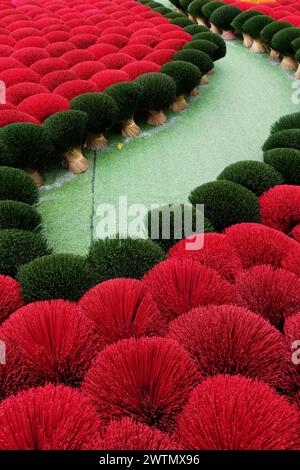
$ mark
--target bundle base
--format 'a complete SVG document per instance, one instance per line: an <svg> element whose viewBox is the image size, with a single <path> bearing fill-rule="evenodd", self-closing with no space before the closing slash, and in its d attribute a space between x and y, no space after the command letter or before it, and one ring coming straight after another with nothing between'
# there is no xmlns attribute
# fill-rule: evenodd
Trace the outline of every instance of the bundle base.
<svg viewBox="0 0 300 470"><path fill-rule="evenodd" d="M190 96L194 97L199 95L199 90L196 88L195 88L190 92L189 96Z"/></svg>
<svg viewBox="0 0 300 470"><path fill-rule="evenodd" d="M222 34L222 38L225 40L234 40L236 39L236 35L235 34L232 30L227 30L229 31L223 31Z"/></svg>
<svg viewBox="0 0 300 470"><path fill-rule="evenodd" d="M123 122L122 123L122 135L125 137L133 138L138 136L140 134L141 130L137 124L135 123L133 118L130 119Z"/></svg>
<svg viewBox="0 0 300 470"><path fill-rule="evenodd" d="M100 150L106 147L107 145L107 140L104 136L103 134L96 135L89 132L86 141L86 143L87 147L93 150Z"/></svg>
<svg viewBox="0 0 300 470"><path fill-rule="evenodd" d="M243 33L243 43L244 47L250 48L251 47L253 43L253 39L250 35Z"/></svg>
<svg viewBox="0 0 300 470"><path fill-rule="evenodd" d="M204 19L201 17L196 17L195 19L197 24L200 25L207 26L205 19Z"/></svg>
<svg viewBox="0 0 300 470"><path fill-rule="evenodd" d="M156 111L150 110L149 113L147 121L148 124L151 125L156 126L164 124L167 120L167 118L164 112L162 111Z"/></svg>
<svg viewBox="0 0 300 470"><path fill-rule="evenodd" d="M203 75L201 78L200 83L202 85L207 85L209 82L207 75Z"/></svg>
<svg viewBox="0 0 300 470"><path fill-rule="evenodd" d="M218 27L212 23L210 27L210 31L216 34L220 34L220 31Z"/></svg>
<svg viewBox="0 0 300 470"><path fill-rule="evenodd" d="M263 53L267 51L267 50L266 46L262 43L260 39L255 39L250 49L250 53L251 52L255 54L259 53Z"/></svg>
<svg viewBox="0 0 300 470"><path fill-rule="evenodd" d="M298 65L296 62L293 57L288 56L284 56L280 64L280 68L284 69L285 70L294 70L296 71L298 67Z"/></svg>
<svg viewBox="0 0 300 470"><path fill-rule="evenodd" d="M174 112L179 112L187 108L188 106L188 104L185 99L184 95L179 95L181 96L177 96L175 101L171 104L170 109Z"/></svg>
<svg viewBox="0 0 300 470"><path fill-rule="evenodd" d="M69 170L71 172L75 174L83 173L88 169L89 165L89 163L87 159L83 155L80 147L76 147L65 154L65 159L64 161L66 166Z"/></svg>
<svg viewBox="0 0 300 470"><path fill-rule="evenodd" d="M27 168L26 167L25 172L28 173L38 188L40 188L43 184L43 179L41 175L37 170L29 168Z"/></svg>
<svg viewBox="0 0 300 470"><path fill-rule="evenodd" d="M280 60L280 53L275 50L271 48L270 52L269 57L270 60L277 61L279 62Z"/></svg>

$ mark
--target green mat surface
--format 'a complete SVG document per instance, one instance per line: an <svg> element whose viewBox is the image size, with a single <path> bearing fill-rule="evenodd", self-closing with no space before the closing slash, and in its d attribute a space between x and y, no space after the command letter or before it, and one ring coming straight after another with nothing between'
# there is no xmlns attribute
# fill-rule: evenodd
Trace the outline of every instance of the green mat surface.
<svg viewBox="0 0 300 470"><path fill-rule="evenodd" d="M198 97L190 102L190 108L179 114L170 113L168 122L165 126L158 128L142 125L142 134L138 139L130 140L118 136L112 137L108 150L94 155L89 152L90 167L86 174L72 175L61 168L46 174L46 185L41 190L40 211L44 219L47 238L56 252L86 253L92 239L96 237L96 229L100 219L96 209L103 203L113 204L117 209L120 196L127 196L129 204L140 203L147 205L158 203L186 202L190 191L199 184L215 179L225 166L233 162L247 159L262 160L261 146L268 136L271 124L282 115L297 111L298 107L292 100L294 80L277 66L269 61L266 55L253 55L243 47L239 40L228 43L228 52L225 58L215 63L215 73L210 76L209 86L202 86ZM118 144L123 144L123 148L119 151Z"/></svg>

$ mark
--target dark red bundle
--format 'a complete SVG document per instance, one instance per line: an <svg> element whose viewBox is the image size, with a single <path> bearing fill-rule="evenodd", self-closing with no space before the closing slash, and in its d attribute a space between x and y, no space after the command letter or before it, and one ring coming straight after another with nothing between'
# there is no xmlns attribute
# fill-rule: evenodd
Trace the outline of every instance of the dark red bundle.
<svg viewBox="0 0 300 470"><path fill-rule="evenodd" d="M147 28L151 28L152 26L150 22L146 21L135 21L131 23L126 27L131 31L134 32Z"/></svg>
<svg viewBox="0 0 300 470"><path fill-rule="evenodd" d="M1 58L10 56L14 51L14 48L10 47L12 46L0 45L0 56Z"/></svg>
<svg viewBox="0 0 300 470"><path fill-rule="evenodd" d="M165 34L171 32L177 32L179 35L182 31L182 29L176 25L173 25L168 23L168 24L157 25L155 29L163 34Z"/></svg>
<svg viewBox="0 0 300 470"><path fill-rule="evenodd" d="M99 21L97 21L97 16L95 16L94 15L93 20L101 30L102 31L111 27L118 26L123 26L122 22L116 20L110 19Z"/></svg>
<svg viewBox="0 0 300 470"><path fill-rule="evenodd" d="M31 69L26 67L22 65L20 68L15 67L11 69L7 69L0 72L0 78L6 85L7 88L15 84L22 82L29 82L38 83L40 80L40 75Z"/></svg>
<svg viewBox="0 0 300 470"><path fill-rule="evenodd" d="M285 8L274 8L272 9L272 13L271 15L274 19L282 21L281 18L288 16L290 14L291 14L296 11L295 9Z"/></svg>
<svg viewBox="0 0 300 470"><path fill-rule="evenodd" d="M6 97L8 102L17 105L23 101L27 97L34 95L38 93L47 93L48 89L42 85L36 83L28 82L21 82L23 83L18 83L9 87L6 92Z"/></svg>
<svg viewBox="0 0 300 470"><path fill-rule="evenodd" d="M58 30L60 31L53 31L46 34L45 37L50 43L54 43L58 42L69 41L70 35L68 32L62 31Z"/></svg>
<svg viewBox="0 0 300 470"><path fill-rule="evenodd" d="M175 30L171 30L162 34L162 41L171 40L186 40L186 42L188 42L192 40L192 36L182 30L180 31Z"/></svg>
<svg viewBox="0 0 300 470"><path fill-rule="evenodd" d="M166 434L154 428L152 428L142 423L136 422L129 418L124 418L119 421L112 421L107 428L104 436L100 444L100 449L105 450L176 450L180 449L179 444L174 441Z"/></svg>
<svg viewBox="0 0 300 470"><path fill-rule="evenodd" d="M43 36L51 32L58 31L68 32L70 31L70 27L65 24L61 24L57 25L56 24L52 24L52 25L47 26L42 29Z"/></svg>
<svg viewBox="0 0 300 470"><path fill-rule="evenodd" d="M299 446L299 440L298 425L299 415L295 408L289 404L287 400L278 394L271 388L262 382L239 376L224 376L220 375L202 382L192 393L188 404L179 418L177 431L175 436L181 443L184 449L205 450L283 450L292 449Z"/></svg>
<svg viewBox="0 0 300 470"><path fill-rule="evenodd" d="M153 72L159 72L160 70L160 66L156 63L145 60L141 60L143 61L136 61L126 65L122 69L123 72L126 72L132 81L133 80L144 73Z"/></svg>
<svg viewBox="0 0 300 470"><path fill-rule="evenodd" d="M155 48L156 50L165 49L172 49L175 51L181 50L183 47L188 41L187 41L184 39L168 39L162 41L158 44L157 44Z"/></svg>
<svg viewBox="0 0 300 470"><path fill-rule="evenodd" d="M285 269L294 273L298 276L300 276L300 245L298 245L294 250L290 251L288 255L283 259L282 263L282 267Z"/></svg>
<svg viewBox="0 0 300 470"><path fill-rule="evenodd" d="M124 53L129 55L137 60L141 60L142 59L148 54L152 52L154 50L150 47L145 45L140 44L142 45L135 44L137 45L128 45L121 49L120 52Z"/></svg>
<svg viewBox="0 0 300 470"><path fill-rule="evenodd" d="M40 48L46 48L49 43L47 40L40 36L31 36L22 39L18 41L15 45L15 49L20 49L29 47Z"/></svg>
<svg viewBox="0 0 300 470"><path fill-rule="evenodd" d="M52 91L62 83L72 80L76 80L79 78L77 74L72 70L58 70L49 73L43 76L40 81L40 84L46 87L50 91Z"/></svg>
<svg viewBox="0 0 300 470"><path fill-rule="evenodd" d="M54 300L31 303L21 308L8 318L1 328L5 334L14 344L21 357L21 370L16 367L14 373L17 375L22 372L26 374L32 384L43 385L49 382L58 384L62 383L76 387L80 384L96 355L98 348L97 335L91 324L74 303L61 300Z"/></svg>
<svg viewBox="0 0 300 470"><path fill-rule="evenodd" d="M100 43L103 44L110 44L115 46L119 49L120 49L126 45L128 41L128 36L120 35L122 34L110 33L106 33L106 31L103 32L106 34L102 34L100 39Z"/></svg>
<svg viewBox="0 0 300 470"><path fill-rule="evenodd" d="M89 25L84 25L82 26L78 26L73 28L70 32L72 35L85 34L90 34L94 35L99 36L101 35L101 31L97 26Z"/></svg>
<svg viewBox="0 0 300 470"><path fill-rule="evenodd" d="M6 31L9 31L14 38L14 33L21 29L26 28L32 28L36 29L36 25L34 21L32 20L19 20L17 21L12 23L8 25L6 25Z"/></svg>
<svg viewBox="0 0 300 470"><path fill-rule="evenodd" d="M22 367L22 360L20 354L13 341L5 332L4 326L5 321L0 328L0 346L1 350L0 373L0 402L13 394L17 393L21 390L33 385L30 383L29 378Z"/></svg>
<svg viewBox="0 0 300 470"><path fill-rule="evenodd" d="M145 55L145 60L148 61L153 62L161 66L166 63L171 61L173 56L176 51L171 49L158 49L160 50L155 50L146 56Z"/></svg>
<svg viewBox="0 0 300 470"><path fill-rule="evenodd" d="M13 123L20 122L25 122L37 124L40 124L40 121L27 113L22 112L16 109L8 110L2 110L2 112L0 107L0 127Z"/></svg>
<svg viewBox="0 0 300 470"><path fill-rule="evenodd" d="M68 52L75 49L75 47L72 43L68 42L62 42L64 41L60 42L50 43L46 48L47 51L51 57L60 57L67 52Z"/></svg>
<svg viewBox="0 0 300 470"><path fill-rule="evenodd" d="M255 266L248 270L239 274L236 279L236 304L249 309L261 315L278 328L283 328L284 319L300 310L300 278L293 273L284 269L274 269L270 266Z"/></svg>
<svg viewBox="0 0 300 470"><path fill-rule="evenodd" d="M100 283L85 294L79 302L79 306L84 313L93 323L97 331L101 347L116 342L121 339L132 337L138 338L144 336L148 336L163 335L166 325L152 298L150 293L144 283L135 279L113 279L108 281Z"/></svg>
<svg viewBox="0 0 300 470"><path fill-rule="evenodd" d="M139 21L144 21L144 18L141 16L130 14L126 15L126 13L124 16L124 12L122 12L122 16L119 19L119 20L122 24L122 25L127 27L134 22ZM115 16L116 18L116 15Z"/></svg>
<svg viewBox="0 0 300 470"><path fill-rule="evenodd" d="M168 19L164 18L163 16L159 15L160 16L151 17L148 19L150 23L151 23L156 26L165 25L169 25L169 23Z"/></svg>
<svg viewBox="0 0 300 470"><path fill-rule="evenodd" d="M235 250L227 241L225 236L221 234L211 233L204 234L204 244L202 248L195 250L189 249L189 243L194 240L194 236L189 237L178 242L168 251L168 256L173 257L184 257L189 258L202 264L211 267L217 271L230 282L234 282L236 274L242 269L241 261Z"/></svg>
<svg viewBox="0 0 300 470"><path fill-rule="evenodd" d="M68 52L64 54L61 58L62 59L67 63L69 67L72 67L78 63L85 61L91 61L96 60L96 58L94 54L87 50L77 49Z"/></svg>
<svg viewBox="0 0 300 470"><path fill-rule="evenodd" d="M92 402L96 407L101 419L106 425L112 418L117 419L128 416L150 426L154 426L163 431L169 432L174 429L178 415L186 403L193 388L198 382L199 378L197 369L189 355L177 342L170 339L156 338L143 338L137 339L126 339L107 347L100 353L85 377L82 387L82 391Z"/></svg>
<svg viewBox="0 0 300 470"><path fill-rule="evenodd" d="M153 36L157 38L161 38L162 37L162 33L154 29L153 30L153 26L151 27L143 28L136 31L131 34L131 37L134 38L142 36L147 35Z"/></svg>
<svg viewBox="0 0 300 470"><path fill-rule="evenodd" d="M134 62L134 59L130 56L126 54L122 53L118 52L120 53L113 53L102 57L101 61L107 68L108 69L115 70L119 70L123 68L126 65L132 62Z"/></svg>
<svg viewBox="0 0 300 470"><path fill-rule="evenodd" d="M114 26L107 28L103 31L102 30L102 35L113 34L119 34L126 37L130 37L132 33L129 29L123 26Z"/></svg>
<svg viewBox="0 0 300 470"><path fill-rule="evenodd" d="M87 62L82 62L75 65L71 70L75 72L82 80L88 80L95 74L100 71L105 70L105 66L99 61L85 61Z"/></svg>
<svg viewBox="0 0 300 470"><path fill-rule="evenodd" d="M130 81L130 77L129 76L125 71L119 70L111 70L107 69L109 70L104 70L97 73L92 76L91 79L93 81L97 84L98 88L99 93L100 92L104 90L112 84L126 81Z"/></svg>
<svg viewBox="0 0 300 470"><path fill-rule="evenodd" d="M0 44L3 45L7 45L13 47L15 46L16 40L12 37L5 35L0 34Z"/></svg>
<svg viewBox="0 0 300 470"><path fill-rule="evenodd" d="M17 29L11 32L10 36L14 38L15 38L16 41L32 36L42 36L42 34L40 30L39 30L35 27L22 27L24 28Z"/></svg>
<svg viewBox="0 0 300 470"><path fill-rule="evenodd" d="M24 303L22 296L20 283L16 280L8 276L0 275L0 325L5 320L15 311L23 305Z"/></svg>
<svg viewBox="0 0 300 470"><path fill-rule="evenodd" d="M92 81L87 80L83 80L77 79L79 80L73 80L62 83L58 87L53 90L53 93L64 97L69 101L75 97L80 95L86 93L98 92L98 88L96 84Z"/></svg>
<svg viewBox="0 0 300 470"><path fill-rule="evenodd" d="M80 392L62 385L55 386L49 385L39 388L33 388L16 396L11 396L1 403L0 410L1 427L0 432L0 450L94 450L99 449L100 441L101 422L95 409Z"/></svg>
<svg viewBox="0 0 300 470"><path fill-rule="evenodd" d="M0 60L0 72L7 71L5 70L10 70L16 68L20 68L24 67L25 68L22 63L14 58L10 57L1 57Z"/></svg>
<svg viewBox="0 0 300 470"><path fill-rule="evenodd" d="M158 264L144 277L144 281L151 290L154 300L168 322L178 316L196 307L212 304L218 305L231 303L234 299L234 290L230 283L224 279L213 269L209 268L189 259L188 258L171 258Z"/></svg>
<svg viewBox="0 0 300 470"><path fill-rule="evenodd" d="M29 18L24 14L18 13L17 14L15 10L12 14L8 15L3 15L1 18L2 22L6 25L8 25L16 21L25 20Z"/></svg>
<svg viewBox="0 0 300 470"><path fill-rule="evenodd" d="M283 233L260 224L248 223L244 223L240 224L236 224L225 230L226 236L226 241L232 246L239 256L241 260L243 269L247 269L254 265L261 264L270 265L274 267L280 267L283 259L287 256L290 251L297 248L298 244Z"/></svg>
<svg viewBox="0 0 300 470"><path fill-rule="evenodd" d="M137 14L142 14L149 11L149 7L145 5L138 5L131 8L130 7L130 12L139 15Z"/></svg>
<svg viewBox="0 0 300 470"><path fill-rule="evenodd" d="M114 12L119 12L120 10L121 9L117 6L111 5L112 6L108 6L104 8L101 8L101 12L107 14L116 13Z"/></svg>
<svg viewBox="0 0 300 470"><path fill-rule="evenodd" d="M62 111L69 109L69 101L65 98L59 95L48 93L41 93L34 95L30 96L24 100L18 105L18 109L33 116L41 122L42 122L46 119L51 115L57 112Z"/></svg>
<svg viewBox="0 0 300 470"><path fill-rule="evenodd" d="M61 58L59 58L49 57L49 58L36 61L30 68L41 76L43 76L53 71L58 70L65 70L68 66L67 62Z"/></svg>
<svg viewBox="0 0 300 470"><path fill-rule="evenodd" d="M98 38L96 35L92 34L83 33L81 34L77 34L70 37L70 42L74 44L77 48L81 49L85 49L94 44L97 42Z"/></svg>
<svg viewBox="0 0 300 470"><path fill-rule="evenodd" d="M105 56L105 55L119 52L118 48L115 46L108 44L102 44L98 43L94 45L93 45L88 48L88 52L90 52L96 59L100 59Z"/></svg>
<svg viewBox="0 0 300 470"><path fill-rule="evenodd" d="M134 44L142 44L146 45L150 47L153 47L157 45L159 41L159 38L155 36L148 34L146 35L140 35L131 37L128 42L129 45Z"/></svg>
<svg viewBox="0 0 300 470"><path fill-rule="evenodd" d="M53 25L57 26L59 23L63 23L63 20L62 20L58 18L51 17L47 15L46 17L40 18L36 20L36 26L40 29L42 29L48 26Z"/></svg>
<svg viewBox="0 0 300 470"><path fill-rule="evenodd" d="M289 235L295 225L300 224L300 187L292 185L277 185L261 195L259 199L261 219L262 219L262 223L266 225L281 231Z"/></svg>
<svg viewBox="0 0 300 470"><path fill-rule="evenodd" d="M286 345L280 332L260 316L244 308L227 305L217 306L212 305L194 309L187 313L180 316L170 324L168 336L179 342L190 354L197 364L201 377L205 379L219 374L242 375L264 381L275 388L283 388L285 384L284 368L286 364Z"/></svg>
<svg viewBox="0 0 300 470"><path fill-rule="evenodd" d="M297 224L293 229L290 234L290 236L298 242L300 242L300 224Z"/></svg>
<svg viewBox="0 0 300 470"><path fill-rule="evenodd" d="M284 16L280 18L280 21L283 21L288 22L297 27L299 27L300 25L300 16L298 15L292 15L294 14L290 15Z"/></svg>

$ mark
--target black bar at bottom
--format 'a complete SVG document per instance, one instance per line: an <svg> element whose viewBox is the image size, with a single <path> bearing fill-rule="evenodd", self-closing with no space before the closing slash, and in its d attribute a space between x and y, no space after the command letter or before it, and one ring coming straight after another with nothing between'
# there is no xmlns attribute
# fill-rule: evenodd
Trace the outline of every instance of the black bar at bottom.
<svg viewBox="0 0 300 470"><path fill-rule="evenodd" d="M1 468L7 468L4 464L11 465L15 464L27 468L35 468L35 466L54 469L54 465L68 464L68 469L73 464L75 468L82 468L133 469L162 466L183 467L188 466L192 467L197 466L207 469L209 465L223 465L230 464L231 468L235 463L239 468L241 464L261 463L259 464L273 463L277 465L281 463L285 465L292 463L299 464L300 458L300 453L296 451L193 451L0 451L0 458Z"/></svg>

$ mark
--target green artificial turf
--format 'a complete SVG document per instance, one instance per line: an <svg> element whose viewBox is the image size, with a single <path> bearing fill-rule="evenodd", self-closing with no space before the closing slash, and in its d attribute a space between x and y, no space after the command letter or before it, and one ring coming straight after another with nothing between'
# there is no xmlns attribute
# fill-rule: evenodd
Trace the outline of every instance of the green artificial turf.
<svg viewBox="0 0 300 470"><path fill-rule="evenodd" d="M89 153L90 167L87 173L80 175L71 175L62 169L51 172L46 177L46 187L41 189L41 201L39 209L43 217L47 237L55 252L86 254L92 238L96 239L96 228L101 218L97 215L97 207L104 202L118 206L119 195L128 197L128 203L143 203L149 208L150 204L187 203L190 191L203 183L214 180L228 164L241 160L262 160L263 154L261 148L269 135L271 126L280 116L297 111L297 106L292 102L293 82L287 73L272 64L266 55L253 55L237 41L227 43L229 52L225 58L215 63L215 73L209 76L209 85L201 87L200 96L196 98L188 109L179 114L169 113L167 125L158 128L142 125L142 134L138 139L129 140L117 135L110 139L109 151L99 152L94 162L93 154ZM62 183L59 187L50 189L49 185ZM120 143L125 145L120 151L116 146Z"/></svg>

